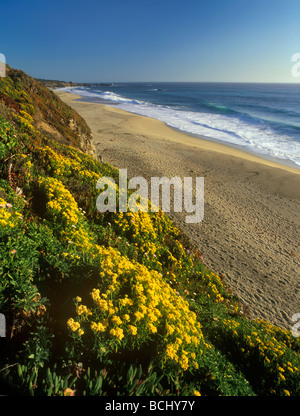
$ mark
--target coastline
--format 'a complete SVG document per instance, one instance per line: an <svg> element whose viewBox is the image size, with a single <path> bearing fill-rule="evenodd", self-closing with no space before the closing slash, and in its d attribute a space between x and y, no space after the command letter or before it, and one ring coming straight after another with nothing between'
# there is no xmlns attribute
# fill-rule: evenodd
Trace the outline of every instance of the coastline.
<svg viewBox="0 0 300 416"><path fill-rule="evenodd" d="M98 104L101 104L109 107L118 109L134 115L140 115L141 117L148 118L159 121L168 127L190 138L193 138L207 142L210 142L216 145L220 146L218 150L222 153L222 148L230 148L232 154L232 150L237 150L241 152L238 156L243 157L245 153L249 157L250 155L256 157L257 161L271 162L273 166L285 166L300 172L300 166L291 160L281 158L257 151L241 144L234 143L206 135L194 133L190 131L179 128L157 117L140 113L133 110L132 111L121 106L122 102L109 101L111 100L98 97L82 96L76 93L76 101ZM60 92L64 92L63 88Z"/></svg>
<svg viewBox="0 0 300 416"><path fill-rule="evenodd" d="M299 204L300 196L299 177L300 171L289 166L285 166L229 146L192 136L176 130L157 120L127 112L123 110L103 104L84 101L80 96L62 91L54 91L61 99L72 107L86 120L92 131L97 154L102 156L105 161L121 169L127 168L129 177L141 175L147 179L152 176L166 177L205 176L205 199L204 220L199 224L185 224L184 213L171 213L170 216L189 237L192 242L203 254L203 258L210 268L225 276L225 280L245 305L249 307L251 316L265 319L289 330L292 324L291 318L293 314L299 312L297 297L300 287L298 282L299 270L299 250L297 243L299 236Z"/></svg>

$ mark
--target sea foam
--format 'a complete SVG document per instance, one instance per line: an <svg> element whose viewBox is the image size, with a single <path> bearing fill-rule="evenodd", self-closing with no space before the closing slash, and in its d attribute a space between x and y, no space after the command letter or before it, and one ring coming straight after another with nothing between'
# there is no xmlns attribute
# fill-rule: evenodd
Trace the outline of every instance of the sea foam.
<svg viewBox="0 0 300 416"><path fill-rule="evenodd" d="M200 136L242 148L247 151L285 163L290 162L300 166L300 143L291 139L287 134L280 134L272 128L271 124L259 119L246 114L235 112L225 106L215 104L211 102L207 105L215 110L219 110L219 114L212 112L204 112L188 111L171 106L156 104L140 100L125 97L111 91L97 91L83 87L69 87L62 90L77 94L83 97L103 100L107 101L107 105L116 105L120 108L133 113L157 119L176 129L193 135Z"/></svg>

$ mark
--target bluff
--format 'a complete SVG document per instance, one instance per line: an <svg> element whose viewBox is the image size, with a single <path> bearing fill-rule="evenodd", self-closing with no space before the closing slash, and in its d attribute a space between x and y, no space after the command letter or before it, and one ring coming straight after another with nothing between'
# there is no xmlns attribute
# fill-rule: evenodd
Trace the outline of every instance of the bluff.
<svg viewBox="0 0 300 416"><path fill-rule="evenodd" d="M27 114L33 119L33 126L47 137L54 138L58 143L71 145L95 157L95 150L92 144L92 134L90 129L83 118L73 109L62 101L54 92L49 89L39 81L31 77L24 72L7 66L6 77L2 78L0 84L0 103L15 110L26 118Z"/></svg>

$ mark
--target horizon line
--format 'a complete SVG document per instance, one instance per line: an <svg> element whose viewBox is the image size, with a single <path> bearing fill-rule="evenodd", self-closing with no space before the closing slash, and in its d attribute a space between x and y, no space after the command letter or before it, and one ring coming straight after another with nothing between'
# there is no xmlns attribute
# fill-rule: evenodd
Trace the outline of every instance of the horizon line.
<svg viewBox="0 0 300 416"><path fill-rule="evenodd" d="M64 80L36 77L32 77L38 80L40 79L45 81L62 82L80 84L99 84L103 83L107 84L124 83L130 83L134 84L143 83L153 83L151 84L160 83L168 84L177 83L206 83L239 84L290 84L295 85L300 84L300 80L298 81L241 81L146 81L119 81L121 80L115 81L77 81L67 80L69 81Z"/></svg>

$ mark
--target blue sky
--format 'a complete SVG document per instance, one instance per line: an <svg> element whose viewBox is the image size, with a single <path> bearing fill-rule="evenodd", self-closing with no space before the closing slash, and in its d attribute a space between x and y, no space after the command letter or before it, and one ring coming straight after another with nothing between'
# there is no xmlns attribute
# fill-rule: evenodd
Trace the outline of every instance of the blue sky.
<svg viewBox="0 0 300 416"><path fill-rule="evenodd" d="M292 78L292 55L300 52L300 0L119 0L59 0L46 2L33 0L0 0L0 52L6 56L6 61L10 66L23 70L33 76L41 78L91 82L126 81L209 81L232 82L300 82L300 78Z"/></svg>

